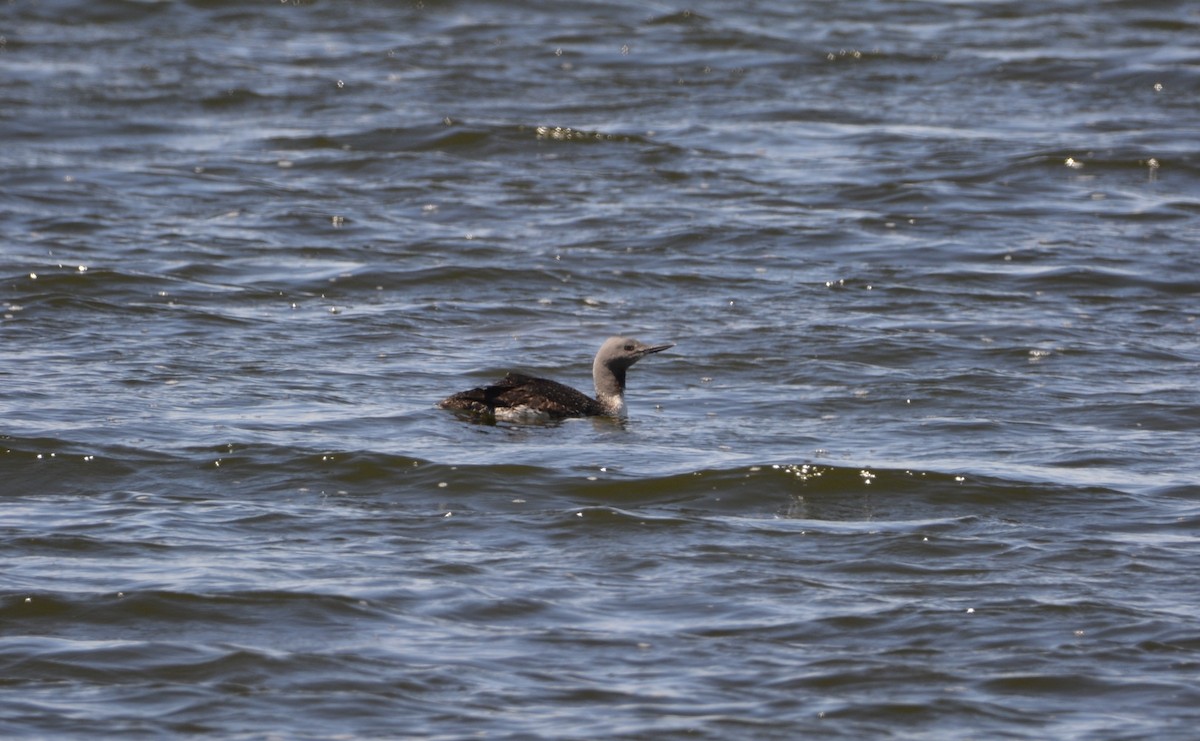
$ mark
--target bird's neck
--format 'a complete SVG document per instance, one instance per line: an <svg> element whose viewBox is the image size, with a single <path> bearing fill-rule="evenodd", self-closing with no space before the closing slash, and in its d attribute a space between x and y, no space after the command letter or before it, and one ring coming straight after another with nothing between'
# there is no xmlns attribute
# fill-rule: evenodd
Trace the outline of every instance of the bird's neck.
<svg viewBox="0 0 1200 741"><path fill-rule="evenodd" d="M602 364L595 364L593 370L593 375L597 401L607 410L609 414L618 415L624 414L625 410L624 398L625 384L625 369L614 369Z"/></svg>

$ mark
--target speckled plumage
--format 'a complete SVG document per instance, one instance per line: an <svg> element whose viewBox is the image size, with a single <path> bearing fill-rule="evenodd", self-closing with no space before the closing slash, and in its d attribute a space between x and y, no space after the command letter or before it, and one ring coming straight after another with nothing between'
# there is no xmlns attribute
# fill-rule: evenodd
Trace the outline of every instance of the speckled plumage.
<svg viewBox="0 0 1200 741"><path fill-rule="evenodd" d="M454 394L437 403L439 407L481 416L515 418L525 417L558 418L607 415L620 416L624 414L625 371L642 357L671 348L673 344L649 346L631 338L612 337L602 345L593 362L593 377L597 396L593 398L559 382L511 372L497 383Z"/></svg>
<svg viewBox="0 0 1200 741"><path fill-rule="evenodd" d="M495 414L498 409L525 410L553 418L602 415L606 412L600 403L575 389L554 381L510 372L496 384L472 389L452 395L439 403L440 407L485 415Z"/></svg>

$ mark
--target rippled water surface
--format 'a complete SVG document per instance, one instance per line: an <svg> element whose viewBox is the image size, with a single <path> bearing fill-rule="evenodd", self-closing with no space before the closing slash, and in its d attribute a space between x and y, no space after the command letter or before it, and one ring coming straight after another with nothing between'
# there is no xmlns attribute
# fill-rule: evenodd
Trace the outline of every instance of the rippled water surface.
<svg viewBox="0 0 1200 741"><path fill-rule="evenodd" d="M1200 323L1200 9L1190 2L1100 2L628 3L118 2L9 2L0 14L0 565L0 736L15 737L839 738L1191 739L1200 720ZM678 345L629 371L629 419L483 425L433 407L439 398L519 369L587 388L594 349L617 332Z"/></svg>

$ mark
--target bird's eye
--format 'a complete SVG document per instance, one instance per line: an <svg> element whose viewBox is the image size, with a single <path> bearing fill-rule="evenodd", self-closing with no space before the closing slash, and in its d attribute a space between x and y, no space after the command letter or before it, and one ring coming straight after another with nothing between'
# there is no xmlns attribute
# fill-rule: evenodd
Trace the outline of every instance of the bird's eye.
<svg viewBox="0 0 1200 741"><path fill-rule="evenodd" d="M625 351L627 351L632 352L634 349L634 345L630 343L631 344L626 344L624 347Z"/></svg>

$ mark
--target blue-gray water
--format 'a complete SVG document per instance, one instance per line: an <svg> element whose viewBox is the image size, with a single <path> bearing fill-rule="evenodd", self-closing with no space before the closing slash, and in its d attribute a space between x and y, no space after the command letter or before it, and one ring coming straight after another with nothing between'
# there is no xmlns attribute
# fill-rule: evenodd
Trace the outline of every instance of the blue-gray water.
<svg viewBox="0 0 1200 741"><path fill-rule="evenodd" d="M104 2L7 2L0 16L0 729L4 737L866 738L1193 739L1200 719L1200 10L1192 1L699 3L691 7L627 2ZM591 354L617 332L679 346L630 370L629 420L484 426L434 408L438 398L520 369L590 388Z"/></svg>

